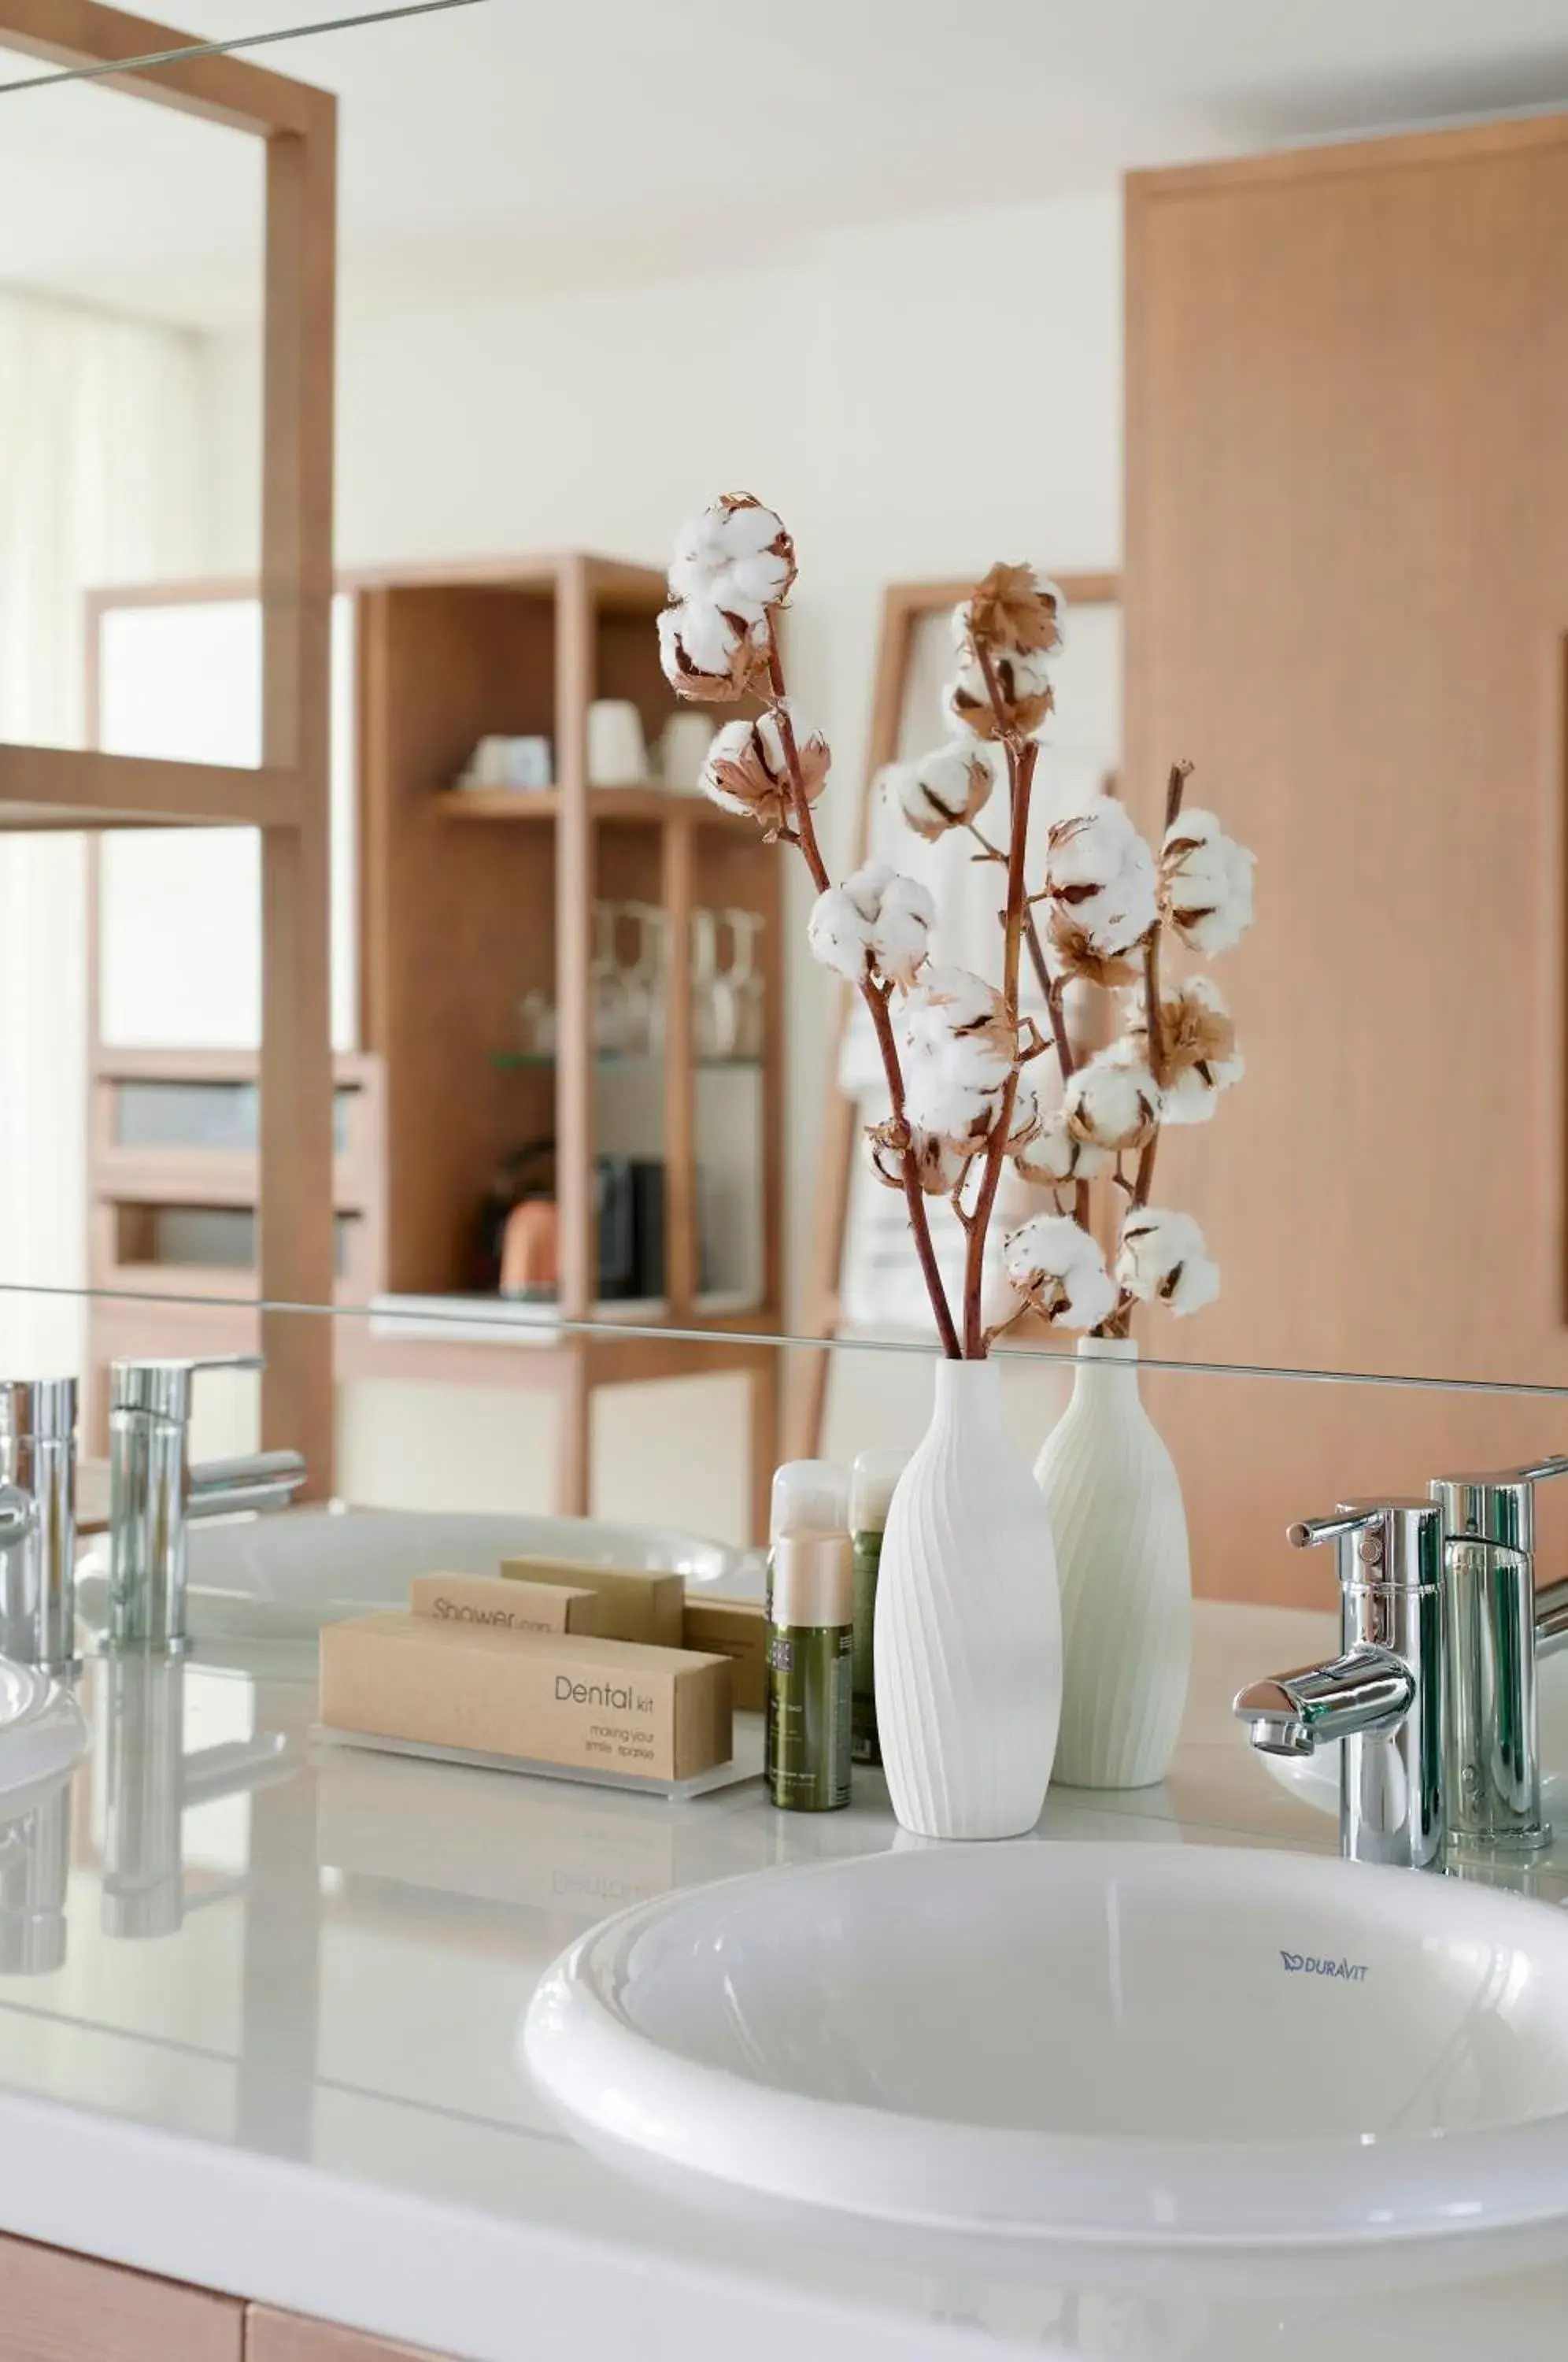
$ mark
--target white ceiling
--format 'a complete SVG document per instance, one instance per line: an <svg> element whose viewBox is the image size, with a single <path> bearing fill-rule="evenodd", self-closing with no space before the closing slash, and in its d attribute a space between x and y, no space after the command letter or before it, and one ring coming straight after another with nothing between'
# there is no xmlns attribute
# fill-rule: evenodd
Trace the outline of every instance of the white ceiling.
<svg viewBox="0 0 1568 2362"><path fill-rule="evenodd" d="M1568 9L1561 0L478 0L441 14L306 37L258 52L258 61L336 89L343 104L342 209L346 284L360 301L554 287L730 265L773 253L830 227L1009 202L1104 183L1128 167L1478 112L1568 103ZM259 155L252 142L86 83L0 94L0 279L203 324L229 322L255 307L260 216ZM198 37L287 28L332 11L329 0L170 0ZM0 56L8 73L38 70Z"/></svg>

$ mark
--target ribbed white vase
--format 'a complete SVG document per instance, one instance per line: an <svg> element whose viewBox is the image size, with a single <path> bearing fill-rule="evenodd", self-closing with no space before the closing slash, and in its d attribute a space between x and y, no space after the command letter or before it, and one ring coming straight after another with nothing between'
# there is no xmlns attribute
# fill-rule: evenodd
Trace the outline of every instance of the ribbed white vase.
<svg viewBox="0 0 1568 2362"><path fill-rule="evenodd" d="M1052 1531L1041 1496L1003 1421L999 1370L991 1362L939 1362L933 1423L894 1490L882 1547L875 1622L875 1676L878 1731L891 1802L901 1826L922 1836L949 1839L997 1839L1025 1834L1039 1819L1051 1773L1061 1699L1061 1623Z"/></svg>
<svg viewBox="0 0 1568 2362"><path fill-rule="evenodd" d="M1034 1473L1049 1513L1060 1567L1064 1640L1064 1701L1055 1776L1059 1783L1093 1788L1134 1788L1156 1783L1169 1769L1187 1696L1192 1646L1190 1552L1180 1485L1171 1456L1143 1407L1139 1392L1136 1343L1127 1340L1084 1339L1070 1403L1041 1451Z"/></svg>

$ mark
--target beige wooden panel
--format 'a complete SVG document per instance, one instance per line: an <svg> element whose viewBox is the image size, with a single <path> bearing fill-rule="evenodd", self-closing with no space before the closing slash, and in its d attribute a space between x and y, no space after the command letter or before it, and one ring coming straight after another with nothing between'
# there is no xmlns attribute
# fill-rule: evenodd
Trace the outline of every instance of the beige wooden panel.
<svg viewBox="0 0 1568 2362"><path fill-rule="evenodd" d="M253 2304L247 2308L245 2362L431 2362L426 2350L397 2344L302 2316Z"/></svg>
<svg viewBox="0 0 1568 2362"><path fill-rule="evenodd" d="M0 2356L4 2362L241 2362L244 2307L239 2301L120 2268L67 2251L0 2236Z"/></svg>
<svg viewBox="0 0 1568 2362"><path fill-rule="evenodd" d="M1568 129L1540 125L1398 141L1132 182L1128 215L1128 800L1149 820L1170 758L1197 760L1189 800L1215 806L1260 855L1257 927L1216 970L1238 1016L1249 1074L1209 1124L1162 1147L1159 1198L1197 1210L1225 1273L1221 1302L1191 1324L1143 1323L1154 1350L1205 1358L1510 1379L1568 1381L1563 1284L1562 634L1568 624ZM1348 1490L1416 1485L1439 1465L1561 1443L1568 1420L1537 1406L1224 1382L1224 1397L1196 1380L1161 1387L1162 1414L1192 1500L1199 1588L1237 1596L1291 1596L1323 1573L1289 1563L1279 1529Z"/></svg>

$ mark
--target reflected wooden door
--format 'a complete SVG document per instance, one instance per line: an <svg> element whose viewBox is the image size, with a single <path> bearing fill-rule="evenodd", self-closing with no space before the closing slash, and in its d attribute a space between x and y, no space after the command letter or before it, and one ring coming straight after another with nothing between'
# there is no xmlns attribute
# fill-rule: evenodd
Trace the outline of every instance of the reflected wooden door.
<svg viewBox="0 0 1568 2362"><path fill-rule="evenodd" d="M1195 758L1189 801L1213 805L1260 856L1257 926L1216 971L1238 1018L1248 1074L1209 1126L1172 1135L1162 1153L1161 1198L1198 1211L1225 1275L1221 1302L1190 1324L1145 1323L1149 1349L1193 1357L1423 1375L1568 1382L1563 1265L1562 642L1568 598L1568 125L1559 117L1133 178L1128 203L1127 797L1148 821L1170 758ZM1151 1396L1187 1483L1199 1589L1241 1598L1320 1596L1327 1572L1283 1549L1282 1525L1350 1493L1419 1489L1445 1465L1506 1462L1568 1437L1568 1405L1193 1378L1153 1381Z"/></svg>

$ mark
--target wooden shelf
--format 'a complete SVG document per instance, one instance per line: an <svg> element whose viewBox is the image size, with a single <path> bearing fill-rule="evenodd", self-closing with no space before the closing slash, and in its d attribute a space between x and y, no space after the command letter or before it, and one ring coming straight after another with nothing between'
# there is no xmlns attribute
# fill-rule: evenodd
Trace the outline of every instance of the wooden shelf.
<svg viewBox="0 0 1568 2362"><path fill-rule="evenodd" d="M656 1053L598 1052L591 1062L596 1070L662 1070L667 1063L663 1054ZM556 1054L501 1050L491 1053L491 1065L499 1072L553 1070L558 1063ZM736 1055L697 1055L690 1062L695 1071L723 1071L762 1072L765 1062L758 1056Z"/></svg>
<svg viewBox="0 0 1568 2362"><path fill-rule="evenodd" d="M750 817L728 812L703 797L655 785L594 788L586 791L590 817L602 821L665 823L678 819L743 833L749 832L763 841ZM449 821L541 823L558 819L563 808L562 789L555 787L541 789L464 789L440 790L436 800L442 816Z"/></svg>

